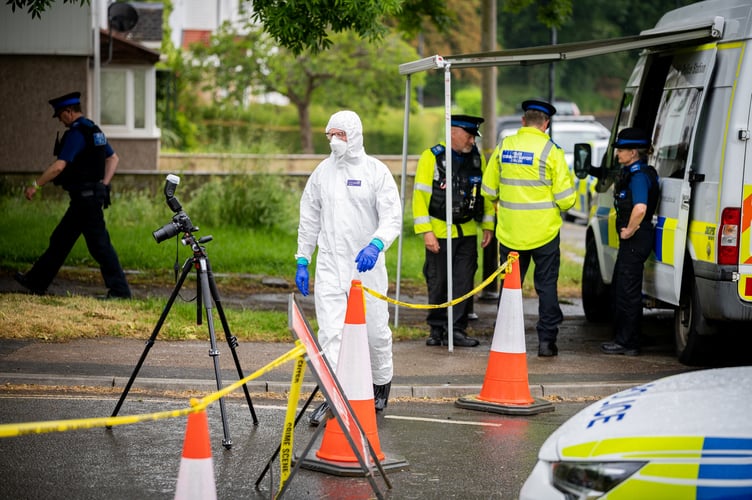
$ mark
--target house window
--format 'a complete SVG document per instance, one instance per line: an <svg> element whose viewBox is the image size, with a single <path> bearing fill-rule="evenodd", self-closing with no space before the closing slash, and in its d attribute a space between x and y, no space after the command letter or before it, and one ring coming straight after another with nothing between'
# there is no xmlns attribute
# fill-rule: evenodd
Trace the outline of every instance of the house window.
<svg viewBox="0 0 752 500"><path fill-rule="evenodd" d="M153 68L125 67L102 68L101 77L101 101L100 122L103 128L109 135L121 137L151 135L156 134L155 103L153 96L155 91L155 73Z"/></svg>

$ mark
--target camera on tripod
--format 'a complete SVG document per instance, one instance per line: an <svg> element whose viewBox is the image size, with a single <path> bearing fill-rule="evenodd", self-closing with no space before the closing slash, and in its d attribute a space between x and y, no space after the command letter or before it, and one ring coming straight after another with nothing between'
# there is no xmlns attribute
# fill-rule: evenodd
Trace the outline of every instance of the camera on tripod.
<svg viewBox="0 0 752 500"><path fill-rule="evenodd" d="M181 233L191 233L198 230L198 227L194 227L188 215L183 211L180 203L174 195L176 188L180 181L179 177L170 173L166 179L164 190L167 204L175 214L171 222L154 231L152 234L158 244Z"/></svg>

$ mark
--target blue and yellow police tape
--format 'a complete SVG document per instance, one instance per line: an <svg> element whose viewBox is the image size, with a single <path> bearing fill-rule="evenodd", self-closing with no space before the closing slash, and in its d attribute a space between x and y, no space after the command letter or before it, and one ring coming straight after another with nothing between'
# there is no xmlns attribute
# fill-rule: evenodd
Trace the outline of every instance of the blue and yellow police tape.
<svg viewBox="0 0 752 500"><path fill-rule="evenodd" d="M216 401L250 381L293 359L303 357L306 353L305 346L297 339L294 348L248 376L216 392L210 394L199 400L192 398L190 402L190 407L176 410L126 416L90 418L9 424L0 424L0 438L13 437L31 434L37 434L55 432L62 432L99 427L109 427L184 416L204 410L211 403Z"/></svg>
<svg viewBox="0 0 752 500"><path fill-rule="evenodd" d="M475 288L462 296L440 304L421 304L409 303L393 299L380 293L366 287L362 286L363 290L375 297L393 304L409 308L418 309L433 309L444 308L458 304L477 293L488 285L498 276L507 269L512 262L517 259L510 256L503 264Z"/></svg>

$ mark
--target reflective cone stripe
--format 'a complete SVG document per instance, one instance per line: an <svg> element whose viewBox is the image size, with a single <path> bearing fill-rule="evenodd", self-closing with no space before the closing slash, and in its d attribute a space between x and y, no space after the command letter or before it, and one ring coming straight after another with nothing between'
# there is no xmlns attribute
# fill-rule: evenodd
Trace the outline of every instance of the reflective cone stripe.
<svg viewBox="0 0 752 500"><path fill-rule="evenodd" d="M514 259L505 277L497 317L492 345L483 386L478 396L479 400L505 404L529 405L534 402L529 389L527 362L524 332L524 316L519 263L516 252L509 253Z"/></svg>
<svg viewBox="0 0 752 500"><path fill-rule="evenodd" d="M175 494L175 500L207 499L212 500L216 499L216 491L208 425L208 418L205 410L188 415L185 438Z"/></svg>
<svg viewBox="0 0 752 500"><path fill-rule="evenodd" d="M377 428L367 331L365 319L365 301L361 281L353 280L350 290L336 374L344 393L352 408L379 460L385 459L380 447ZM316 453L316 457L326 460L342 462L357 462L358 460L337 420L333 418L327 421L320 448ZM354 423L352 423L351 435L356 445L361 447L360 438ZM364 452L367 461L370 455Z"/></svg>

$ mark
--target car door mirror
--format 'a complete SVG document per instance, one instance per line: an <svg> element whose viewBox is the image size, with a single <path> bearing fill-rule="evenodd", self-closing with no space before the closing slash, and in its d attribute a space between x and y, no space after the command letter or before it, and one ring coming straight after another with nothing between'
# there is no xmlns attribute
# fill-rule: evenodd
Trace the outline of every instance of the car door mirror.
<svg viewBox="0 0 752 500"><path fill-rule="evenodd" d="M574 172L577 178L584 179L589 175L600 178L601 174L601 168L592 165L592 148L590 144L584 143L578 143L574 145Z"/></svg>

